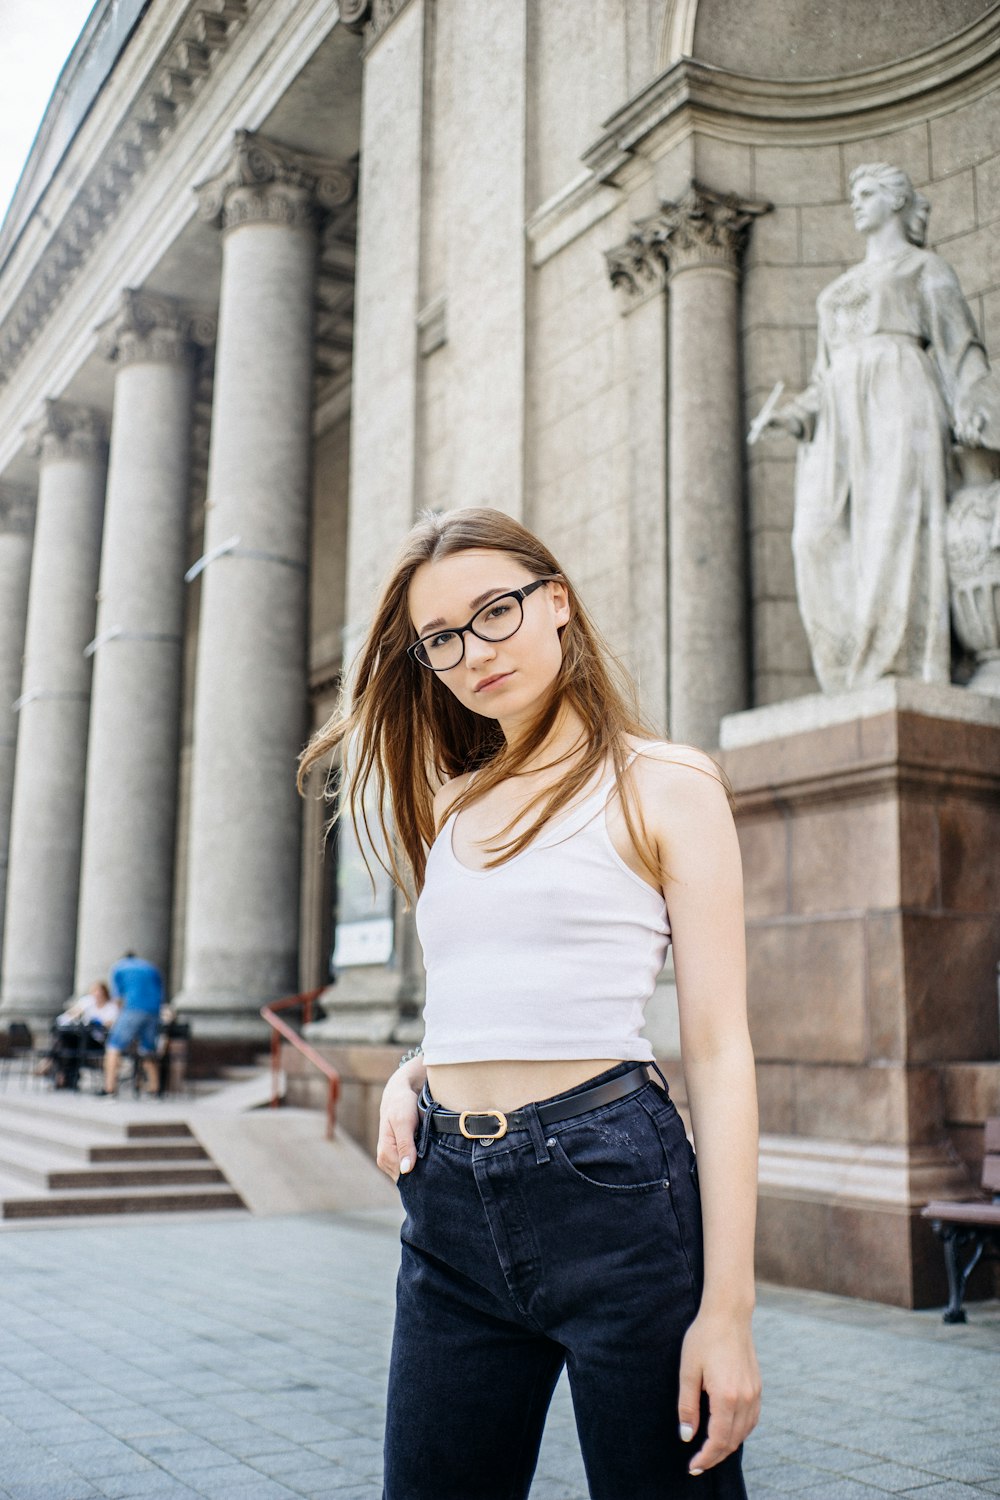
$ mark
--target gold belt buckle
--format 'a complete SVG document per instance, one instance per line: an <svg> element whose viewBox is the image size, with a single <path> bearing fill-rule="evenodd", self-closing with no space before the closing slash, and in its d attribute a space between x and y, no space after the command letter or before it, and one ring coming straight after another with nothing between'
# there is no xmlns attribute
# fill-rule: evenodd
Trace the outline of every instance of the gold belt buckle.
<svg viewBox="0 0 1000 1500"><path fill-rule="evenodd" d="M466 1110L459 1113L459 1130L466 1139L483 1141L489 1143L501 1138L507 1133L508 1123L506 1115L501 1111L494 1109L484 1110ZM466 1122L470 1115L474 1116L493 1115L498 1119L500 1128L491 1134L474 1134L467 1129Z"/></svg>

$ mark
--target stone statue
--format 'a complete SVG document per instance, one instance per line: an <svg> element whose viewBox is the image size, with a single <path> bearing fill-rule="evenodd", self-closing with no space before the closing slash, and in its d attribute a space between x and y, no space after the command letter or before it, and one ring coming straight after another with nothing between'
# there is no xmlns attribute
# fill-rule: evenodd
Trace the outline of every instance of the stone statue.
<svg viewBox="0 0 1000 1500"><path fill-rule="evenodd" d="M1000 446L1000 404L973 318L951 265L923 247L930 206L903 170L881 163L859 166L849 178L854 224L867 240L865 258L828 285L818 297L818 354L809 388L769 417L768 424L799 438L792 542L798 598L818 679L824 692L838 692L896 675L947 683L950 679L949 588L945 528L947 497L952 484L951 437L969 447Z"/></svg>

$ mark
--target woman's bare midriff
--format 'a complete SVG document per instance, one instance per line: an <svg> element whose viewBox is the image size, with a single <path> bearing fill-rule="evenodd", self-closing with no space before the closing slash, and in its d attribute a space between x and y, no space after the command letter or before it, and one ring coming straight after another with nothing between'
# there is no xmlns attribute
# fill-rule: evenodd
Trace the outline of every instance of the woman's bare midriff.
<svg viewBox="0 0 1000 1500"><path fill-rule="evenodd" d="M433 1099L445 1108L453 1110L485 1110L496 1108L508 1113L530 1102L540 1101L568 1090L617 1065L622 1059L578 1059L574 1060L504 1060L433 1065L427 1067L428 1086Z"/></svg>

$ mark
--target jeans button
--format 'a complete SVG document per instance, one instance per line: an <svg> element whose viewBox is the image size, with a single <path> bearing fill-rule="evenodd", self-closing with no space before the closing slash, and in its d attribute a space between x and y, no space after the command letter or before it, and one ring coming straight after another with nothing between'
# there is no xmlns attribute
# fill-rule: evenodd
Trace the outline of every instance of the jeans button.
<svg viewBox="0 0 1000 1500"><path fill-rule="evenodd" d="M545 1140L545 1144L547 1148L555 1147L557 1143L555 1137L551 1137Z"/></svg>

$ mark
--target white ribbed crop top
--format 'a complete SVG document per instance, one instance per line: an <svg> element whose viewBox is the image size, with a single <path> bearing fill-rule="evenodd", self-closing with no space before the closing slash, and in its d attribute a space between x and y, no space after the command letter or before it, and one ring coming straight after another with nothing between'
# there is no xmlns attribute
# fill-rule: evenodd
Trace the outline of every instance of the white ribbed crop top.
<svg viewBox="0 0 1000 1500"><path fill-rule="evenodd" d="M511 1059L590 1059L653 1060L652 1047L640 1034L645 1008L665 959L670 935L664 898L625 864L613 846L606 822L606 802L615 781L610 777L510 861L489 870L473 870L459 862L451 840L457 813L447 818L429 852L424 886L415 909L426 969L424 1060L430 1064Z"/></svg>

